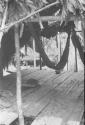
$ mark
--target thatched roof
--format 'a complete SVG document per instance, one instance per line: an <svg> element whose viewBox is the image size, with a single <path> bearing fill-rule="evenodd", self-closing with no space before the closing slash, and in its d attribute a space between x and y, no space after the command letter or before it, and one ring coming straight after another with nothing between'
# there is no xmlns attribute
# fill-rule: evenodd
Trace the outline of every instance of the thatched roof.
<svg viewBox="0 0 85 125"><path fill-rule="evenodd" d="M74 30L75 24L74 26L74 21L71 21L65 20L65 15L67 18L70 13L74 15L74 14L78 16L83 15L84 17L84 12L85 12L84 8L84 4L82 1L79 5L78 3L74 5L74 2L70 0L65 4L68 6L65 6L64 0L60 0L59 3L47 9L40 12L40 16L50 16L55 15L58 10L60 10L59 11L58 15L62 15L64 17L62 21L58 22L54 22L49 25L49 23L47 22L42 22L43 27L42 31L38 22L30 23L25 23L23 33L21 38L20 39L20 45L21 47L26 44L27 41L30 47L30 40L31 36L34 37L36 37L36 42L37 49L41 54L44 60L47 64L48 65L49 63L49 67L56 69L60 68L61 67L62 69L66 62L67 61L68 53L69 44L66 45L66 49L63 57L60 62L58 66L54 66L56 65L52 62L52 64L49 59L46 55L42 47L42 43L41 45L39 41L38 43L39 39L40 41L39 37L42 36L49 38L54 36L58 33L56 32L65 32L69 33L73 28ZM3 59L3 67L7 66L9 63L15 51L14 36L14 27L13 27L9 29L8 32L5 33L2 39L2 43ZM17 10L18 8L21 4L16 2L17 1L13 0L15 4L13 4L11 0L8 2L10 3L9 6L8 10L9 12L7 18L7 23L16 20L21 10ZM70 7L74 7L76 9L72 9L76 12L75 14L74 11L69 10L68 4L73 5ZM32 24L35 31L32 30L32 32L30 30L32 29L28 27ZM13 10L17 9L16 10L18 11L16 11L17 13L12 12L11 9L14 8ZM53 2L51 0L47 0L48 4L49 3ZM63 61L62 61L64 57L65 58L66 58L65 62ZM37 33L36 34L36 36L32 33L33 32ZM81 6L81 8L80 8L80 4ZM78 11L80 13L77 13ZM39 49L40 47L41 49L41 50ZM79 11L76 10L78 10L79 8ZM62 13L65 12L67 13ZM20 14L23 15L25 14ZM57 0L53 0L55 1ZM63 10L64 8L64 12ZM83 8L83 12L82 10ZM22 9L22 6L21 7ZM70 11L67 11L68 10ZM65 63L62 63L63 62Z"/></svg>
<svg viewBox="0 0 85 125"><path fill-rule="evenodd" d="M85 1L83 0L38 0L38 3L37 0L17 0L19 1L13 0L1 0L0 3L0 14L1 12L0 17L1 17L0 20L2 20L4 9L8 4L6 24L7 23L13 22L22 18L26 16L27 15L28 15L36 10L38 10L38 9L43 7L44 6L48 5L54 2L56 2L55 5L51 6L51 7L44 10L41 15L43 16L43 15L47 16L48 14L48 16L54 14L52 15L56 14L56 11L58 16L59 13L62 17L61 21L66 20L67 16L68 18L70 13L71 14L77 16L81 16L81 18L84 17L85 19ZM35 16L33 14L34 19L36 17L38 17L37 13ZM57 11L58 9L60 11ZM6 3L7 1L7 5Z"/></svg>

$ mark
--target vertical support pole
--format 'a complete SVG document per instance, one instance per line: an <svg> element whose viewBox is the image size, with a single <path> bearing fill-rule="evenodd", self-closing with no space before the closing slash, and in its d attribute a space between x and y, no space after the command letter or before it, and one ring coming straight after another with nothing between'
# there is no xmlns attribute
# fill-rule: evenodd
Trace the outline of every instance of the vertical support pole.
<svg viewBox="0 0 85 125"><path fill-rule="evenodd" d="M42 70L42 58L40 53L40 70ZM44 43L44 37L41 37L41 39Z"/></svg>
<svg viewBox="0 0 85 125"><path fill-rule="evenodd" d="M69 70L69 55L68 55L68 60L67 60L67 71ZM71 40L71 39L70 39ZM70 49L70 48L69 49ZM70 50L69 50L70 51Z"/></svg>
<svg viewBox="0 0 85 125"><path fill-rule="evenodd" d="M2 21L1 28L4 28L7 16L8 5L8 1L6 5L6 6L3 17ZM1 41L3 36L3 32L0 32L0 49L1 47Z"/></svg>
<svg viewBox="0 0 85 125"><path fill-rule="evenodd" d="M85 28L84 30L84 51L85 49Z"/></svg>
<svg viewBox="0 0 85 125"><path fill-rule="evenodd" d="M85 21L84 20L82 20L81 25L82 25L83 42L84 42L84 48L83 48L84 50L83 50L84 51L84 54L85 54ZM85 63L85 57L84 57L84 63ZM85 70L85 67L84 67L84 70ZM85 55L84 55L85 56Z"/></svg>
<svg viewBox="0 0 85 125"><path fill-rule="evenodd" d="M62 53L61 42L61 38L60 40L60 58L61 60Z"/></svg>
<svg viewBox="0 0 85 125"><path fill-rule="evenodd" d="M34 61L34 68L36 68L36 58L35 47L35 40L33 38L33 49Z"/></svg>
<svg viewBox="0 0 85 125"><path fill-rule="evenodd" d="M25 56L27 56L27 44L25 44ZM26 67L28 65L27 61L26 59L25 63Z"/></svg>
<svg viewBox="0 0 85 125"><path fill-rule="evenodd" d="M84 30L84 51L85 49L85 28Z"/></svg>
<svg viewBox="0 0 85 125"><path fill-rule="evenodd" d="M17 107L19 119L19 125L24 125L24 121L22 107L22 101L21 88L21 73L20 69L21 71L20 64L20 53L19 49L20 51L19 39L18 28L18 24L16 24L15 27L15 41L16 55L16 63L17 73L16 71L17 75L16 78L17 76L16 81L16 92L17 98L16 96L17 102Z"/></svg>
<svg viewBox="0 0 85 125"><path fill-rule="evenodd" d="M2 48L0 48L0 79L4 78L3 77L3 72L2 59Z"/></svg>
<svg viewBox="0 0 85 125"><path fill-rule="evenodd" d="M74 72L78 72L78 68L77 61L77 48L75 46L75 61Z"/></svg>
<svg viewBox="0 0 85 125"><path fill-rule="evenodd" d="M60 33L58 31L58 36L57 34L58 40L58 63L60 60Z"/></svg>
<svg viewBox="0 0 85 125"><path fill-rule="evenodd" d="M40 53L40 70L42 70L42 58Z"/></svg>
<svg viewBox="0 0 85 125"><path fill-rule="evenodd" d="M25 44L25 56L27 56L27 44Z"/></svg>
<svg viewBox="0 0 85 125"><path fill-rule="evenodd" d="M85 49L85 24L84 20L81 21L82 31L84 44L84 51Z"/></svg>
<svg viewBox="0 0 85 125"><path fill-rule="evenodd" d="M56 34L56 46L58 49L58 36Z"/></svg>
<svg viewBox="0 0 85 125"><path fill-rule="evenodd" d="M56 36L56 46L58 52L58 33ZM56 60L56 64L58 64L58 56L57 54Z"/></svg>
<svg viewBox="0 0 85 125"><path fill-rule="evenodd" d="M67 62L67 72L68 70L68 60Z"/></svg>
<svg viewBox="0 0 85 125"><path fill-rule="evenodd" d="M3 73L2 60L2 54L1 41L3 36L3 32L0 32L0 78L3 78ZM6 8L5 8L3 17L2 21L1 28L4 28L7 16L8 5L8 1L6 4Z"/></svg>

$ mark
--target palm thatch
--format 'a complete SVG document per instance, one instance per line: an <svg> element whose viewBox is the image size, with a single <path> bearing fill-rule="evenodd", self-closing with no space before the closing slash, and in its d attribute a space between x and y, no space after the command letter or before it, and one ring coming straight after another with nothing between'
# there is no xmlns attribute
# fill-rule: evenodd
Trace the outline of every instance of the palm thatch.
<svg viewBox="0 0 85 125"><path fill-rule="evenodd" d="M44 61L46 65L54 69L60 69L64 68L65 65L67 60L66 55L68 58L69 49L68 51L69 46L69 42L67 42L66 47L66 48L62 57L58 65L58 67L54 65L56 64L55 63L50 61L45 52L43 48L42 47L42 41L40 40L40 36L43 36L49 38L54 36L58 33L56 32L65 32L70 33L68 32L72 30L70 29L74 29L74 22L72 21L69 22L68 20L68 16L71 12L72 15L79 16L84 16L84 11L85 13L84 6L85 2L80 3L79 0L74 2L70 0L65 0L67 1L61 0L59 2L59 3L39 13L41 17L42 16L48 16L55 15L58 10L59 13L57 14L62 16L62 20L59 22L52 22L50 26L49 23L50 22L42 22L43 27L42 31L39 23L25 23L22 36L20 39L20 43L21 47L26 44L27 41L29 45L30 45L30 42L28 42L30 40L31 36L35 38L37 48L40 53L41 54ZM37 9L35 5L33 0L25 0L25 2L31 3L26 5L23 0L19 0L18 2L14 0L13 1L9 0L8 14L6 23L9 23L19 19L25 16L29 13L36 10ZM3 67L8 66L13 55L15 51L14 42L14 27L13 27L9 29L8 32L5 33L2 39L3 59L2 57L3 64ZM44 5L48 3L48 4L53 2L51 1L52 0L47 0L47 3L41 4L36 6L38 6L39 7ZM81 51L82 48L80 46L79 51ZM65 57L65 62L63 61L62 61ZM81 54L80 55L84 54L80 52ZM23 10L22 12L21 14L21 10ZM75 42L77 43L77 39ZM55 1L57 0L52 1L54 2ZM61 68L58 68L59 66ZM70 10L69 8L70 5ZM80 6L81 4L81 8ZM74 12L75 10L75 14ZM63 64L61 63L63 62ZM62 68L61 66L62 64ZM11 11L12 10L14 11ZM68 38L69 40L69 37ZM39 49L40 48L42 49Z"/></svg>

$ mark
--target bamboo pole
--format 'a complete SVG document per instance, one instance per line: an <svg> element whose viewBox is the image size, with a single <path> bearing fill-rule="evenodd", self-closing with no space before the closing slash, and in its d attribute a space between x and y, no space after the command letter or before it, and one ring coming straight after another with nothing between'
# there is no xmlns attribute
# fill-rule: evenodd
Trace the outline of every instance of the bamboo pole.
<svg viewBox="0 0 85 125"><path fill-rule="evenodd" d="M17 107L19 119L19 125L24 125L24 121L22 107L22 102L21 89L21 73L20 69L21 71L20 66L20 53L19 49L20 51L19 38L18 29L18 25L19 24L15 25L15 41L16 55L16 66L17 70L16 74L17 72L16 86L16 92L17 98L16 96L17 102Z"/></svg>
<svg viewBox="0 0 85 125"><path fill-rule="evenodd" d="M61 57L60 50L60 33L58 31L58 62L59 62Z"/></svg>
<svg viewBox="0 0 85 125"><path fill-rule="evenodd" d="M57 33L55 40L56 38L56 48L58 52L58 35ZM58 56L60 55L57 55L56 60L56 64L58 64Z"/></svg>
<svg viewBox="0 0 85 125"><path fill-rule="evenodd" d="M78 72L78 68L77 61L77 48L75 46L75 63L74 68L74 72Z"/></svg>
<svg viewBox="0 0 85 125"><path fill-rule="evenodd" d="M6 8L4 12L2 21L1 28L2 30L5 26L7 16L8 4L7 2L6 7ZM1 47L1 42L3 35L3 31L0 31L0 49Z"/></svg>
<svg viewBox="0 0 85 125"><path fill-rule="evenodd" d="M36 68L36 57L35 46L35 40L33 38L33 50L34 62L34 68Z"/></svg>
<svg viewBox="0 0 85 125"><path fill-rule="evenodd" d="M27 56L27 42L25 45L25 56ZM28 65L28 63L26 59L25 64L27 67Z"/></svg>
<svg viewBox="0 0 85 125"><path fill-rule="evenodd" d="M27 56L27 44L25 44L25 56Z"/></svg>
<svg viewBox="0 0 85 125"><path fill-rule="evenodd" d="M42 58L40 53L40 70L42 70ZM41 38L42 42L44 42L44 38L42 36Z"/></svg>
<svg viewBox="0 0 85 125"><path fill-rule="evenodd" d="M42 58L40 53L40 70L42 70Z"/></svg>
<svg viewBox="0 0 85 125"><path fill-rule="evenodd" d="M62 49L61 42L61 38L60 41L60 58L61 60L62 53Z"/></svg>
<svg viewBox="0 0 85 125"><path fill-rule="evenodd" d="M56 36L56 46L58 49L58 33Z"/></svg>
<svg viewBox="0 0 85 125"><path fill-rule="evenodd" d="M3 31L0 31L0 78L3 78L3 72L2 59L2 53L1 42L3 35ZM1 28L4 28L7 16L8 4L7 2L6 7L7 8L5 8L2 21Z"/></svg>
<svg viewBox="0 0 85 125"><path fill-rule="evenodd" d="M68 60L67 63L67 72L69 69L68 64Z"/></svg>
<svg viewBox="0 0 85 125"><path fill-rule="evenodd" d="M69 69L69 56L68 54L67 66L67 72ZM70 51L70 50L69 49L69 51Z"/></svg>
<svg viewBox="0 0 85 125"><path fill-rule="evenodd" d="M3 77L3 72L2 59L2 48L0 48L0 79L4 78Z"/></svg>
<svg viewBox="0 0 85 125"><path fill-rule="evenodd" d="M85 23L82 19L81 24L82 28L82 32L84 44L84 51L85 49L85 26L84 28Z"/></svg>

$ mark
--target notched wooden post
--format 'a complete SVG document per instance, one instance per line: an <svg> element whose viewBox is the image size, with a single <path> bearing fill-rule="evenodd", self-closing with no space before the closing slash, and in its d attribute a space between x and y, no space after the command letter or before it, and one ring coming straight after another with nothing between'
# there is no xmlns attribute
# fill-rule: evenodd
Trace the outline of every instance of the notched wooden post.
<svg viewBox="0 0 85 125"><path fill-rule="evenodd" d="M22 107L22 102L21 89L21 73L20 69L21 71L20 66L20 51L19 38L18 28L18 24L16 24L15 27L15 41L16 55L16 67L17 69L16 74L17 74L16 78L17 76L16 81L16 94L17 98L16 96L17 102L17 107L19 119L19 125L24 125L24 121Z"/></svg>

